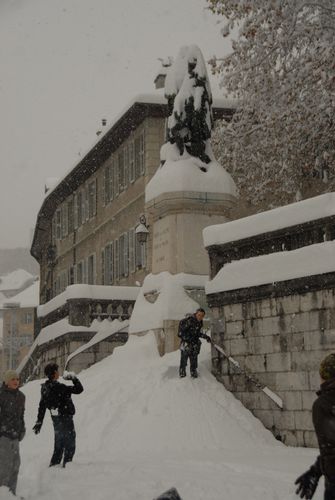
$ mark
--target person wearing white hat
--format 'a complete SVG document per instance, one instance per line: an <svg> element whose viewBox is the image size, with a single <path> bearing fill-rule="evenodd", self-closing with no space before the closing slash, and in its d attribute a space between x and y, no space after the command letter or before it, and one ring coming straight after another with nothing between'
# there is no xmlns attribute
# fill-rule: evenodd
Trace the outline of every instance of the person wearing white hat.
<svg viewBox="0 0 335 500"><path fill-rule="evenodd" d="M19 442L23 439L25 432L24 414L25 408L25 396L19 389L19 375L13 370L7 370L4 375L2 387L0 389L0 486L6 486L15 496L20 463Z"/></svg>

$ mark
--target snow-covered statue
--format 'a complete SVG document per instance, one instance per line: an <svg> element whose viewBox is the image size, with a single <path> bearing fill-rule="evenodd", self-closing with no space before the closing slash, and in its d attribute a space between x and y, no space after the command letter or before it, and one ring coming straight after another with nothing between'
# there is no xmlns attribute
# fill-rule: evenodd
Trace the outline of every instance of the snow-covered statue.
<svg viewBox="0 0 335 500"><path fill-rule="evenodd" d="M212 96L205 61L200 50L196 45L181 47L175 62L167 74L165 86L165 95L168 101L169 114L168 123L168 134L167 138L170 144L175 144L181 156L186 151L191 156L199 158L204 163L211 163L209 141L213 124L212 109Z"/></svg>
<svg viewBox="0 0 335 500"><path fill-rule="evenodd" d="M146 203L165 193L171 193L184 191L202 193L218 193L230 197L230 202L235 203L237 194L234 181L225 169L216 161L212 151L211 142L211 133L213 124L212 105L212 95L205 61L199 48L195 45L181 47L177 57L168 71L165 82L165 95L168 105L167 135L165 144L161 147L160 156L160 166L153 177L146 186Z"/></svg>

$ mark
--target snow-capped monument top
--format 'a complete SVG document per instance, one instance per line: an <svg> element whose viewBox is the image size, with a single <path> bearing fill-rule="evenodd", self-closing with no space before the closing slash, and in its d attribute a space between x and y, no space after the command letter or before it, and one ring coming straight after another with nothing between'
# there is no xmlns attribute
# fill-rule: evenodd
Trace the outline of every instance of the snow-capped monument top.
<svg viewBox="0 0 335 500"><path fill-rule="evenodd" d="M195 45L181 47L177 58L168 70L165 83L165 96L168 102L169 115L167 125L167 140L161 149L161 164L156 173L146 187L146 198L147 202L164 193L179 191L189 191L227 194L236 198L237 193L234 181L221 165L216 162L212 151L210 139L213 124L212 105L212 95L205 61L199 48Z"/></svg>

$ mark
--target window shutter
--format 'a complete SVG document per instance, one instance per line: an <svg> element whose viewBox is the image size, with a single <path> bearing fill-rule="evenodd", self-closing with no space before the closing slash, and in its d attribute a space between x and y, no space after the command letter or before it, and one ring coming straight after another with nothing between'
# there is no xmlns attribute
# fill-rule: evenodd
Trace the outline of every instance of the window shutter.
<svg viewBox="0 0 335 500"><path fill-rule="evenodd" d="M77 229L78 227L78 205L77 194L75 194L74 197L74 229Z"/></svg>
<svg viewBox="0 0 335 500"><path fill-rule="evenodd" d="M129 270L132 274L135 270L135 231L134 229L130 229L129 234Z"/></svg>
<svg viewBox="0 0 335 500"><path fill-rule="evenodd" d="M128 232L125 232L124 235L124 275L127 276L129 275L129 243Z"/></svg>
<svg viewBox="0 0 335 500"><path fill-rule="evenodd" d="M101 284L104 285L105 285L105 249L102 249L101 252Z"/></svg>
<svg viewBox="0 0 335 500"><path fill-rule="evenodd" d="M114 242L114 272L115 280L118 280L119 278L119 241L117 238Z"/></svg>

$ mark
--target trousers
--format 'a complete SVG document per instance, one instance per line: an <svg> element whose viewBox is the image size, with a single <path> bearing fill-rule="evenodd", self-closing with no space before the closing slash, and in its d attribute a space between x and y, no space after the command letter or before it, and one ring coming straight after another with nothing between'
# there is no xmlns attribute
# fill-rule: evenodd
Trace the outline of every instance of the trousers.
<svg viewBox="0 0 335 500"><path fill-rule="evenodd" d="M324 500L335 500L335 477L327 478L326 476L325 481L325 485Z"/></svg>
<svg viewBox="0 0 335 500"><path fill-rule="evenodd" d="M190 359L190 370L193 371L197 369L198 365L198 355L200 351L200 345L198 344L186 344L182 343L181 348L180 370L185 370L187 365L188 359Z"/></svg>
<svg viewBox="0 0 335 500"><path fill-rule="evenodd" d="M66 463L72 461L76 448L76 434L74 426L73 417L71 416L52 416L52 418L54 429L54 449L50 464L50 466L60 464L63 458L63 466L65 467Z"/></svg>
<svg viewBox="0 0 335 500"><path fill-rule="evenodd" d="M0 436L0 486L7 486L11 492L15 495L16 493L17 481L20 465L19 443L18 439L10 439L4 436Z"/></svg>

